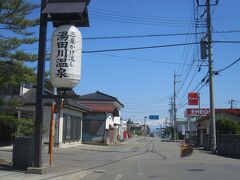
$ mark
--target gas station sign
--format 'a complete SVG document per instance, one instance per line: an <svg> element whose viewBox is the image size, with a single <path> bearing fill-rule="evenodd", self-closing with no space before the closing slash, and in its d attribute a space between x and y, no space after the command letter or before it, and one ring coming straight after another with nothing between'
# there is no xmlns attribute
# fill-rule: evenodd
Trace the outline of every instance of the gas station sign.
<svg viewBox="0 0 240 180"><path fill-rule="evenodd" d="M185 113L185 117L190 116L206 116L210 114L210 109L208 108L200 108L202 109L194 108L188 108L186 109L184 115Z"/></svg>
<svg viewBox="0 0 240 180"><path fill-rule="evenodd" d="M195 93L191 92L193 93L188 93L188 105L198 105L199 103L199 94L197 93Z"/></svg>

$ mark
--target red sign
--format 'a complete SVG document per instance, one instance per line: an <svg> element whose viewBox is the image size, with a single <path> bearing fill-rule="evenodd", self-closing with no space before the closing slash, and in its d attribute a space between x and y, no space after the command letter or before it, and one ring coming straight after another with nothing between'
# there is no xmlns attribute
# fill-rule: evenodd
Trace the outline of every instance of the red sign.
<svg viewBox="0 0 240 180"><path fill-rule="evenodd" d="M198 105L199 103L199 97L198 93L188 93L188 105Z"/></svg>
<svg viewBox="0 0 240 180"><path fill-rule="evenodd" d="M194 108L187 108L185 111L185 117L190 116L197 116L201 115L202 116L206 116L210 114L210 109L206 108L202 109Z"/></svg>

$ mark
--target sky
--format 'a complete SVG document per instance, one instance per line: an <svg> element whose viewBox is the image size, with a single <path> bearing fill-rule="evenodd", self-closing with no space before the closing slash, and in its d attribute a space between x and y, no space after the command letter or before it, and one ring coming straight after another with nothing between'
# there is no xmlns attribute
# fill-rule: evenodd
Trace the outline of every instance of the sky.
<svg viewBox="0 0 240 180"><path fill-rule="evenodd" d="M177 76L176 90L177 94L176 102L178 110L176 116L180 118L184 117L184 110L190 106L185 105L187 101L187 93L199 88L200 82L207 73L208 69L206 60L201 60L199 56L199 45L190 45L186 46L166 47L159 48L125 51L83 54L82 61L82 75L80 83L74 90L80 95L99 91L117 97L125 106L121 113L124 119L131 119L136 122L143 122L144 116L155 115L160 115L159 125L165 118L169 118L169 100L173 93L173 77L175 72ZM129 0L91 0L88 9L89 15L90 27L80 28L83 38L98 37L126 36L159 35L201 32L206 32L206 28L202 27L196 28L194 19L200 16L205 9L194 6L194 0ZM95 50L125 48L149 46L159 46L163 45L199 42L203 35L193 35L158 36L141 38L133 38L94 40L83 40L83 51ZM238 63L214 77L214 95L216 108L229 108L230 104L228 103L230 99L240 100L240 94L239 71L240 63ZM238 13L240 5L240 0L220 0L218 6L212 6L212 27L213 31L227 31L240 30L240 14ZM240 43L213 43L213 62L214 70L219 70L229 65L240 57ZM240 32L229 32L227 33L213 33L213 41L238 41ZM209 108L209 84L203 86L199 92L201 97L201 107ZM48 39L50 39L53 28L51 23L48 23ZM51 45L49 40L47 43L47 52L51 51ZM37 52L37 43L29 51ZM34 11L31 16L38 16L40 12ZM156 124L156 122L149 122L149 124ZM36 37L39 29L36 28ZM36 63L27 65L36 66ZM48 62L45 69L49 68ZM235 105L240 108L240 103ZM204 0L200 1L204 5ZM212 0L212 5L216 0ZM35 3L40 1L34 0Z"/></svg>

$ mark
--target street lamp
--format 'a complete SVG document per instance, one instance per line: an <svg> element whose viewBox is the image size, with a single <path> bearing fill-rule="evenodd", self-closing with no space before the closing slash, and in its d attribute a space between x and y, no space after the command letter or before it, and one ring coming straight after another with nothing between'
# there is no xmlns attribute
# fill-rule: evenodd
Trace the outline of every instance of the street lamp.
<svg viewBox="0 0 240 180"><path fill-rule="evenodd" d="M87 6L91 0L41 0L40 22L39 35L38 61L37 76L36 100L35 122L34 156L34 167L41 169L42 165L42 140L43 118L43 102L44 94L43 96L44 88L44 82L45 64L46 46L47 26L47 22L50 21L52 22L54 27L57 27L63 25L73 25L79 27L85 27L89 26L88 15L87 10ZM52 96L52 98L65 98L58 96ZM39 173L43 173L40 169Z"/></svg>

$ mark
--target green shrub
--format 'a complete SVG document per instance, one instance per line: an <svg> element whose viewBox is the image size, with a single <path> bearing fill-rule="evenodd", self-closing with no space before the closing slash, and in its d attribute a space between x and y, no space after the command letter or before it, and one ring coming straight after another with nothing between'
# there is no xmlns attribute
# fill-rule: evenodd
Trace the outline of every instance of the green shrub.
<svg viewBox="0 0 240 180"><path fill-rule="evenodd" d="M217 133L222 134L235 134L240 133L240 125L237 123L233 121L229 120L222 119L224 120L217 120L216 123L216 127Z"/></svg>
<svg viewBox="0 0 240 180"><path fill-rule="evenodd" d="M13 135L16 137L29 136L33 136L34 134L34 123L33 119L29 118L19 118L21 119L17 119L16 122L16 128L17 126L16 130L17 129L15 133Z"/></svg>

